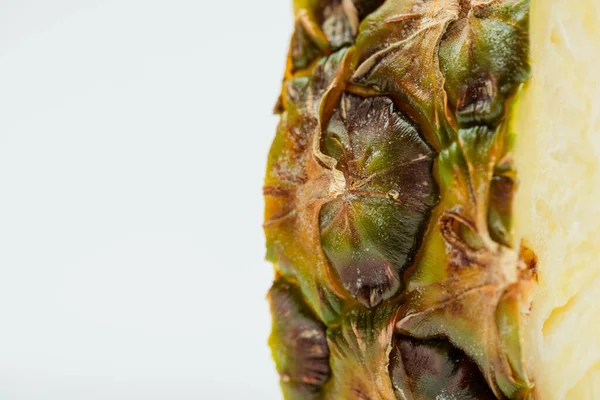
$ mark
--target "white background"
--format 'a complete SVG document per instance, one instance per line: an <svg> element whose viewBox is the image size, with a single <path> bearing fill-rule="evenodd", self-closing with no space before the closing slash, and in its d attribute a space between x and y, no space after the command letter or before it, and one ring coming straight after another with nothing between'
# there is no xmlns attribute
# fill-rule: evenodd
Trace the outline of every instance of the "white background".
<svg viewBox="0 0 600 400"><path fill-rule="evenodd" d="M292 23L291 0L0 0L0 400L33 399L280 399L276 373L266 343L271 323L265 297L273 271L264 260L261 188L266 156L278 120L270 114L279 90Z"/></svg>

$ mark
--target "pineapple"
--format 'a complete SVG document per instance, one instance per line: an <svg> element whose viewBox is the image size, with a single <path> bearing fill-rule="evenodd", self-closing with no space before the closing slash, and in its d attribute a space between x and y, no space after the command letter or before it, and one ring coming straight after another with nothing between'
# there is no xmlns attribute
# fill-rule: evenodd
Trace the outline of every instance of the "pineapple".
<svg viewBox="0 0 600 400"><path fill-rule="evenodd" d="M285 399L593 399L600 394L600 330L591 304L600 299L600 275L593 264L600 237L600 170L596 165L600 149L600 114L600 97L595 70L598 56L600 7L594 0L480 0L294 0L295 24L280 98L275 108L281 119L270 153L264 187L267 258L275 264L275 281L268 295L274 320L270 342Z"/></svg>

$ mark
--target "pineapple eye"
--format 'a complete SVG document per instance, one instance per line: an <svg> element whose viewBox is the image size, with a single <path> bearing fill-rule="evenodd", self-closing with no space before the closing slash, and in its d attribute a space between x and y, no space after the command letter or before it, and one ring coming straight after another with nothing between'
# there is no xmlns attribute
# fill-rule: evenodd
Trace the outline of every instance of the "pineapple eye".
<svg viewBox="0 0 600 400"><path fill-rule="evenodd" d="M400 273L410 265L420 244L422 233L428 223L430 211L437 201L437 189L432 172L435 153L421 137L413 124L399 112L395 110L391 100L385 97L362 98L356 95L344 94L337 109L333 114L323 138L322 152L337 160L336 168L344 173L346 180L346 195L336 197L322 207L320 214L321 242L325 253L346 289L365 306L371 308L396 295L401 287Z"/></svg>
<svg viewBox="0 0 600 400"><path fill-rule="evenodd" d="M419 340L405 336L397 335L393 340L389 363L389 371L393 386L398 398L431 399L482 400L492 400L497 399L488 386L482 374L477 366L469 357L446 341L441 339ZM409 398L407 394L413 395Z"/></svg>
<svg viewBox="0 0 600 400"><path fill-rule="evenodd" d="M527 31L528 19L515 7L512 11L512 21L505 18L505 13L491 3L489 6L472 6L471 12L465 13L449 25L439 49L439 65L445 80L445 86L450 107L454 109L457 121L464 127L478 125L494 125L501 121L505 113L505 100L514 94L520 84L527 80L530 74L530 68L527 62L528 46L523 45L523 32Z"/></svg>
<svg viewBox="0 0 600 400"><path fill-rule="evenodd" d="M305 3L297 13L294 33L291 40L290 53L293 71L306 69L318 58L340 49L351 45L354 41L358 30L361 14L378 5L383 0L376 0L358 1L363 4L359 10L352 0L330 0L326 1L314 2L310 5Z"/></svg>
<svg viewBox="0 0 600 400"><path fill-rule="evenodd" d="M269 343L272 349L283 388L296 393L305 393L306 395L319 392L321 386L328 380L330 375L329 358L329 350L326 337L326 328L314 315L307 304L303 301L301 293L298 288L284 280L277 280L273 285L268 296L273 316L273 328Z"/></svg>

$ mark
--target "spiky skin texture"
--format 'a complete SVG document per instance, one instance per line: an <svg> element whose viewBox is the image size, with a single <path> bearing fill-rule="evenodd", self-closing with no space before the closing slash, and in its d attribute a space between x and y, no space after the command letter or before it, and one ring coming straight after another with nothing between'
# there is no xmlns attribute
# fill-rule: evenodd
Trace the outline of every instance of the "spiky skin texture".
<svg viewBox="0 0 600 400"><path fill-rule="evenodd" d="M269 259L275 264L276 280L269 296L274 320L270 342L286 399L529 399L533 385L523 361L520 327L522 315L528 308L527 290L534 276L535 255L511 238L511 208L516 179L511 154L515 136L506 122L520 85L528 78L528 0L295 0L296 22L281 96L276 109L282 116L269 156L265 187L265 229Z"/></svg>

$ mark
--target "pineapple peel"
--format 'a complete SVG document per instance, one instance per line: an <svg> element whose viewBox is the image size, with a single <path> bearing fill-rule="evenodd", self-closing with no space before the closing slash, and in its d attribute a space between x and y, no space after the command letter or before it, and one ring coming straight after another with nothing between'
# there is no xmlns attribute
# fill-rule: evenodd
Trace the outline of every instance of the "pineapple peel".
<svg viewBox="0 0 600 400"><path fill-rule="evenodd" d="M535 273L533 251L512 242L511 219L516 177L511 155L514 136L505 125L519 86L529 78L528 47L528 0L295 0L296 20L282 93L277 108L281 119L269 156L264 189L267 256L275 265L277 279L269 295L273 316L273 331L270 341L286 399L530 399L533 386L522 355L521 318L529 307L528 292Z"/></svg>
<svg viewBox="0 0 600 400"><path fill-rule="evenodd" d="M321 242L325 253L348 291L366 307L371 308L396 295L400 287L402 272L411 262L424 230L432 207L437 201L437 192L432 175L434 152L420 137L414 126L394 109L393 103L386 97L363 98L345 93L340 99L340 105L331 118L322 140L323 152L336 160L336 168L344 174L346 185L344 192L338 194L322 207L320 214Z"/></svg>

